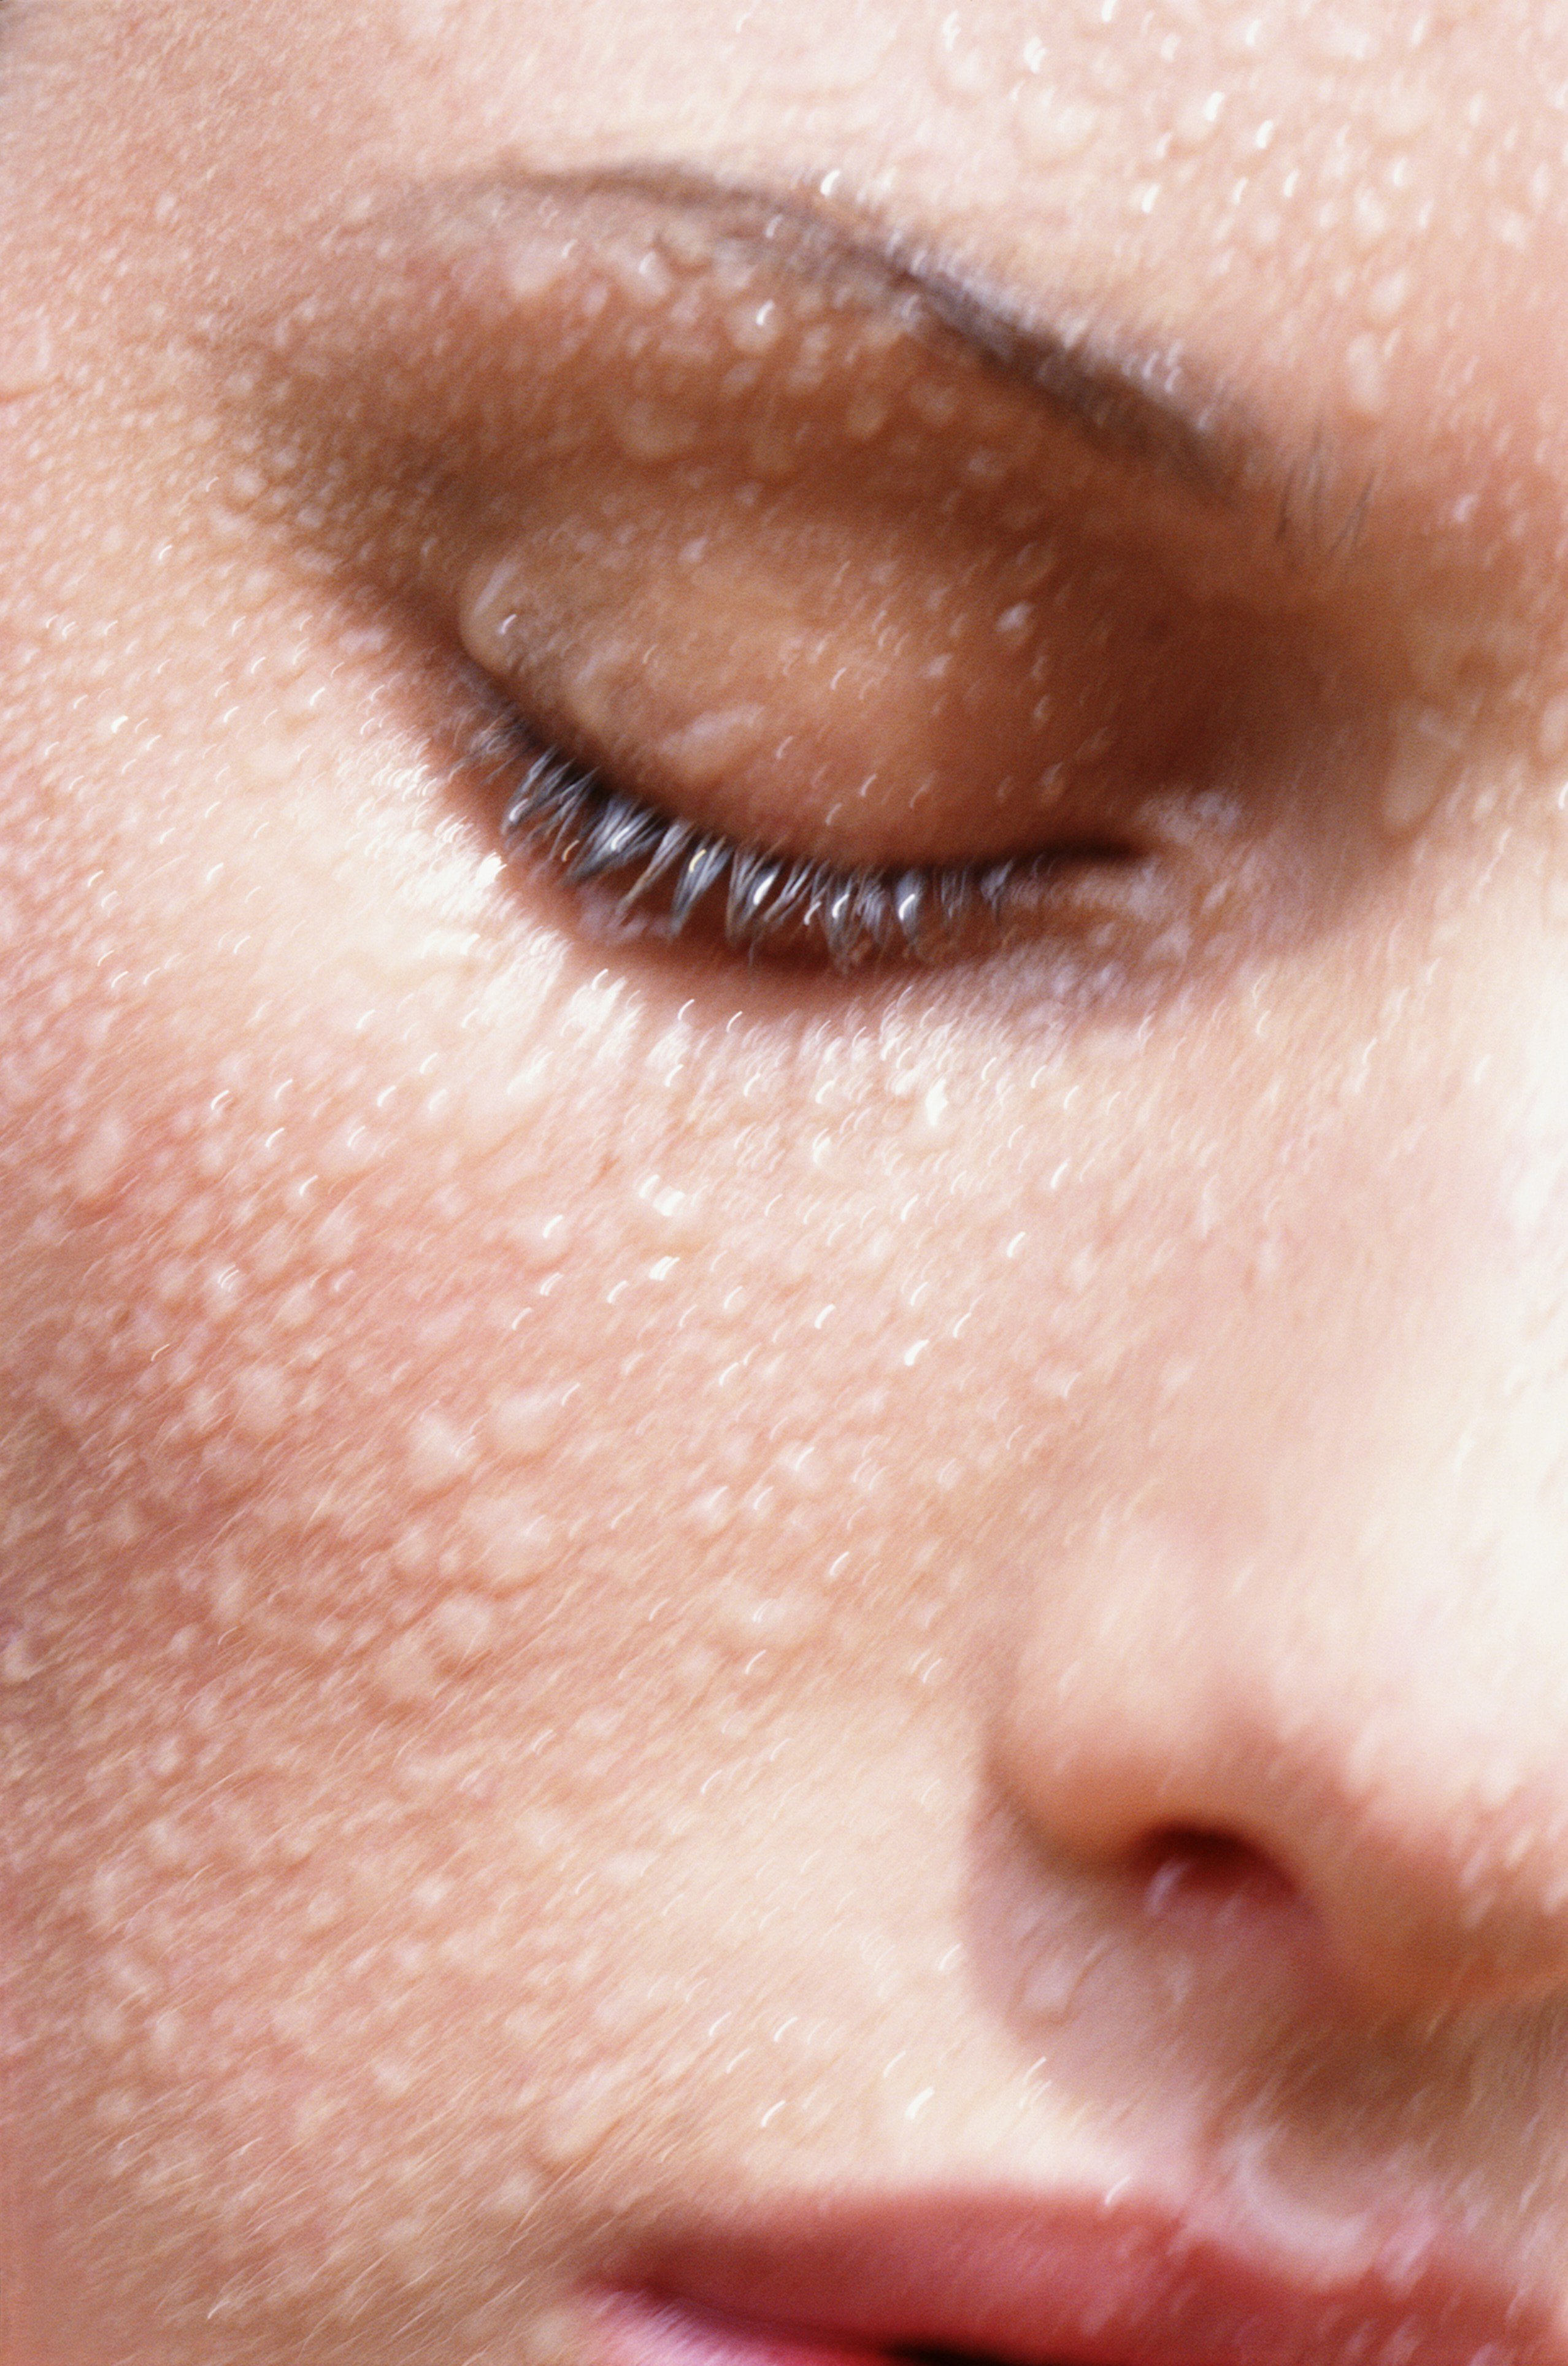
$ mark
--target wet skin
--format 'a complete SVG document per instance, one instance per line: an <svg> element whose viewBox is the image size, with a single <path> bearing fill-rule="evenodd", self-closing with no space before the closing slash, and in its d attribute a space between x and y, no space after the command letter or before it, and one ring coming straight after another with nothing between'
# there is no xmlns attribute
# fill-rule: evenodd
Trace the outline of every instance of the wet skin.
<svg viewBox="0 0 1568 2366"><path fill-rule="evenodd" d="M594 2279L725 2212L931 2188L1151 2196L1323 2287L1463 2238L1538 2328L1568 2321L1568 1610L1563 1591L1568 1316L1568 17L1557 6L1057 7L510 0L70 10L43 0L6 35L0 528L7 829L0 866L6 1827L6 2366L589 2358ZM711 897L675 937L667 884L618 914L630 870L580 891L547 846L505 851L502 814L546 742L649 812L849 881L946 869L957 917L878 951L804 899L749 960ZM993 921L976 869L1007 857L1028 877Z"/></svg>

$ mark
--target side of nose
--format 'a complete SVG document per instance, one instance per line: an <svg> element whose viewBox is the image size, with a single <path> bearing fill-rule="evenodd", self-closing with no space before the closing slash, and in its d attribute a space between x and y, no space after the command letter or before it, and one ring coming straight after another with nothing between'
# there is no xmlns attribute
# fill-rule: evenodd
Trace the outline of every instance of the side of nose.
<svg viewBox="0 0 1568 2366"><path fill-rule="evenodd" d="M1043 1577L998 1729L1002 1778L1049 1852L1145 1883L1162 1853L1197 1842L1213 1864L1267 1868L1298 1893L1340 1993L1356 2011L1411 2012L1531 2000L1568 1987L1568 1622L1545 1543L1503 1557L1501 1584L1457 1583L1438 1533L1360 1567L1328 1567L1307 1547L1262 1571L1210 1527L1173 1521L1130 1525Z"/></svg>

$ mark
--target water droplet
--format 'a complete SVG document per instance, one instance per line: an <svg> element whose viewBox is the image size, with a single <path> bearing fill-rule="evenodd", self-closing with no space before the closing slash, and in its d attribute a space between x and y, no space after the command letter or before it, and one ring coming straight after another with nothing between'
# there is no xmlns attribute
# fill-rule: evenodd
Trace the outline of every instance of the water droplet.
<svg viewBox="0 0 1568 2366"><path fill-rule="evenodd" d="M802 1589L773 1595L762 1595L739 1587L723 1592L714 1605L713 1624L716 1634L726 1642L747 1653L762 1648L784 1651L798 1648L820 1631L825 1608L819 1597Z"/></svg>
<svg viewBox="0 0 1568 2366"><path fill-rule="evenodd" d="M1386 239L1391 224L1391 214L1387 203L1375 190L1363 186L1356 194L1351 211L1351 231L1358 243L1367 250L1375 247Z"/></svg>
<svg viewBox="0 0 1568 2366"><path fill-rule="evenodd" d="M233 1384L233 1420L242 1436L259 1440L274 1436L287 1425L294 1409L294 1387L288 1373L273 1365L258 1364L241 1370Z"/></svg>
<svg viewBox="0 0 1568 2366"><path fill-rule="evenodd" d="M1539 754L1547 763L1555 763L1568 753L1568 695L1561 695L1550 701L1541 713L1537 725L1536 740Z"/></svg>
<svg viewBox="0 0 1568 2366"><path fill-rule="evenodd" d="M732 1490L727 1485L720 1484L706 1490L692 1500L685 1508L685 1523L701 1537L714 1537L722 1532L734 1519L737 1508Z"/></svg>
<svg viewBox="0 0 1568 2366"><path fill-rule="evenodd" d="M1436 97L1430 85L1424 83L1394 83L1379 93L1373 104L1372 119L1376 129L1385 141L1402 144L1415 138L1431 123L1437 112Z"/></svg>
<svg viewBox="0 0 1568 2366"><path fill-rule="evenodd" d="M661 764L676 772L687 786L701 788L715 785L754 753L770 728L767 710L758 704L749 703L705 711L678 730L660 738L654 750Z"/></svg>
<svg viewBox="0 0 1568 2366"><path fill-rule="evenodd" d="M378 1136L360 1121L352 1121L327 1137L321 1144L316 1155L317 1170L329 1180L346 1180L367 1173L384 1154L385 1145Z"/></svg>
<svg viewBox="0 0 1568 2366"><path fill-rule="evenodd" d="M565 1213L524 1216L507 1226L506 1237L525 1267L533 1271L543 1271L558 1266L572 1236L572 1222Z"/></svg>
<svg viewBox="0 0 1568 2366"><path fill-rule="evenodd" d="M646 1234L661 1245L688 1248L701 1244L708 1231L705 1206L695 1194L668 1183L656 1173L647 1177L636 1187L635 1202Z"/></svg>
<svg viewBox="0 0 1568 2366"><path fill-rule="evenodd" d="M1412 704L1402 709L1396 722L1396 747L1379 798L1379 819L1387 834L1397 837L1412 832L1429 817L1454 779L1462 747L1448 718L1438 708Z"/></svg>
<svg viewBox="0 0 1568 2366"><path fill-rule="evenodd" d="M1346 2281L1372 2270L1380 2246L1380 2231L1370 2214L1323 2206L1289 2191L1280 2180L1274 2131L1246 2132L1228 2144L1221 2165L1243 2225L1250 2221L1258 2237L1274 2256L1299 2261L1306 2273L1319 2282Z"/></svg>
<svg viewBox="0 0 1568 2366"><path fill-rule="evenodd" d="M819 1496L829 1487L831 1476L827 1459L819 1446L810 1442L796 1442L781 1448L777 1459L778 1470L795 1493L808 1497Z"/></svg>
<svg viewBox="0 0 1568 2366"><path fill-rule="evenodd" d="M768 353L777 344L784 327L784 319L777 301L770 299L759 303L749 302L730 308L726 323L729 342L736 350L750 355Z"/></svg>
<svg viewBox="0 0 1568 2366"><path fill-rule="evenodd" d="M7 315L0 328L0 400L20 399L41 389L50 383L55 373L54 342L49 321L41 312L25 310Z"/></svg>
<svg viewBox="0 0 1568 2366"><path fill-rule="evenodd" d="M554 2096L531 2134L531 2149L546 2168L558 2171L576 2167L596 2150L630 2109L631 2097L624 2073L615 2067L592 2071L577 2078Z"/></svg>
<svg viewBox="0 0 1568 2366"><path fill-rule="evenodd" d="M412 1706L434 1699L441 1688L441 1679L426 1641L415 1631L395 1637L377 1656L370 1668L372 1683L384 1699L394 1706Z"/></svg>
<svg viewBox="0 0 1568 2366"><path fill-rule="evenodd" d="M644 464L660 464L690 452L698 442L699 431L696 422L687 416L645 400L633 401L612 410L609 422L615 440L628 457Z"/></svg>
<svg viewBox="0 0 1568 2366"><path fill-rule="evenodd" d="M1411 290L1411 274L1402 267L1384 276L1375 282L1368 293L1364 306L1367 318L1383 326L1393 321L1406 307Z"/></svg>
<svg viewBox="0 0 1568 2366"><path fill-rule="evenodd" d="M1049 163L1066 162L1085 153L1099 134L1102 122L1101 111L1091 104L1049 88L1027 92L1019 108L1021 128L1032 153Z"/></svg>
<svg viewBox="0 0 1568 2366"><path fill-rule="evenodd" d="M0 1682L7 1685L18 1685L29 1682L41 1672L44 1662L34 1648L26 1632L11 1636L0 1651Z"/></svg>
<svg viewBox="0 0 1568 2366"><path fill-rule="evenodd" d="M581 2320L564 2308L549 2308L525 2326L520 2335L521 2366L580 2366L586 2348Z"/></svg>
<svg viewBox="0 0 1568 2366"><path fill-rule="evenodd" d="M843 431L848 440L863 443L869 442L882 432L887 422L888 413L886 400L874 394L863 390L852 397L844 415Z"/></svg>
<svg viewBox="0 0 1568 2366"><path fill-rule="evenodd" d="M124 1119L112 1111L101 1118L75 1158L71 1175L75 1198L91 1207L107 1200L125 1170L131 1145L130 1131Z"/></svg>
<svg viewBox="0 0 1568 2366"><path fill-rule="evenodd" d="M494 1647L498 1633L498 1617L494 1605L474 1594L461 1594L448 1596L434 1608L423 1629L434 1656L446 1667L462 1667L487 1654Z"/></svg>
<svg viewBox="0 0 1568 2366"><path fill-rule="evenodd" d="M433 1411L420 1414L412 1425L408 1437L405 1466L410 1491L418 1496L430 1496L446 1491L472 1471L477 1458L474 1440L443 1414Z"/></svg>
<svg viewBox="0 0 1568 2366"><path fill-rule="evenodd" d="M1386 411L1388 400L1387 372L1382 339L1365 332L1352 339L1343 356L1343 379L1348 405L1354 414L1368 421L1381 419Z"/></svg>
<svg viewBox="0 0 1568 2366"><path fill-rule="evenodd" d="M1213 90L1205 96L1194 96L1182 104L1173 118L1171 128L1173 144L1179 149L1196 149L1208 141L1217 130L1226 98L1224 91Z"/></svg>
<svg viewBox="0 0 1568 2366"><path fill-rule="evenodd" d="M485 1415L483 1425L486 1441L502 1459L516 1462L531 1461L543 1456L559 1434L565 1410L559 1392L544 1389L513 1391L493 1402Z"/></svg>
<svg viewBox="0 0 1568 2366"><path fill-rule="evenodd" d="M512 1493L479 1496L464 1507L463 1527L468 1550L468 1573L472 1582L492 1592L503 1594L528 1585L550 1569L558 1552L556 1525L540 1512L531 1498Z"/></svg>

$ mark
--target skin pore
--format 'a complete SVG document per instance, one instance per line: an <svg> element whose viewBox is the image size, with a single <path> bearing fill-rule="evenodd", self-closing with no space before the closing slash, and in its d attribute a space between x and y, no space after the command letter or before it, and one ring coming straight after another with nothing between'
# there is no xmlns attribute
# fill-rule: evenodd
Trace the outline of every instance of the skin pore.
<svg viewBox="0 0 1568 2366"><path fill-rule="evenodd" d="M1450 2271L1502 2295L1487 2362L1559 2360L1568 2340L1568 1609L1564 1606L1568 925L1568 14L1540 0L573 0L26 6L0 23L7 295L0 346L6 1024L0 1050L5 1737L4 2366L600 2364L598 2293L715 2227L808 2204L976 2191L1145 2212L1320 2293L1422 2297ZM677 937L671 879L568 878L589 824L508 853L502 816L542 749L597 773L643 828L818 870L755 959L724 942L734 857ZM1406 2359L1473 2360L1433 2302ZM912 942L872 888L923 877ZM1354 2312L1292 2356L1349 2359ZM993 919L977 875L1003 859L1021 868Z"/></svg>

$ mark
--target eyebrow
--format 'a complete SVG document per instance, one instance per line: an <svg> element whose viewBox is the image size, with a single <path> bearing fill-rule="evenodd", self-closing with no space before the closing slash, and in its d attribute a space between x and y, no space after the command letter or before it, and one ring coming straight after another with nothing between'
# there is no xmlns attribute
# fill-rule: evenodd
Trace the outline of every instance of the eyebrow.
<svg viewBox="0 0 1568 2366"><path fill-rule="evenodd" d="M931 242L892 225L872 208L805 183L774 186L727 178L684 165L630 166L508 179L511 195L625 198L665 218L697 215L716 238L750 247L795 276L833 282L850 279L870 301L929 341L949 340L991 376L1020 389L1091 445L1156 472L1192 494L1224 503L1277 486L1284 528L1288 488L1304 476L1237 420L1232 401L1190 383L1190 371L1173 351L1117 349L1081 320L1053 320L1026 299L998 289Z"/></svg>

